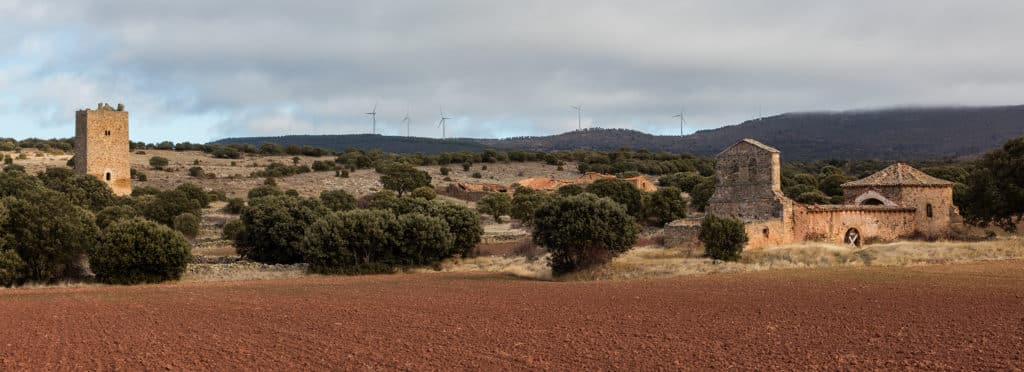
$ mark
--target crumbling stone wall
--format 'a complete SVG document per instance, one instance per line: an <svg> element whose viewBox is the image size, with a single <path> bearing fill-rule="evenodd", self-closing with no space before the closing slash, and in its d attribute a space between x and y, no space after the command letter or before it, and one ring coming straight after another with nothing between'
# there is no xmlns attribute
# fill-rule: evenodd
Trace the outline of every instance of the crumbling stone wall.
<svg viewBox="0 0 1024 372"><path fill-rule="evenodd" d="M700 247L699 237L701 218L687 218L674 221L666 224L664 233L665 237L664 245L667 247Z"/></svg>
<svg viewBox="0 0 1024 372"><path fill-rule="evenodd" d="M75 164L75 169L78 173L92 175L107 183L116 195L130 195L131 191L129 135L128 130L128 112L124 110L124 106L119 104L116 110L105 104L99 104L96 110L88 109L76 111Z"/></svg>

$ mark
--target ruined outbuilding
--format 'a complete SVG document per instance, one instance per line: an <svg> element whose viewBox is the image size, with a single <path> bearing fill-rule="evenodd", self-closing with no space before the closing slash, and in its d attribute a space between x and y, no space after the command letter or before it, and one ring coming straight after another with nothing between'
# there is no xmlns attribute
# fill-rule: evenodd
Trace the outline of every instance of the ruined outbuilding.
<svg viewBox="0 0 1024 372"><path fill-rule="evenodd" d="M76 173L92 175L107 183L116 195L130 195L132 191L131 183L128 114L123 104L118 104L116 109L105 103L100 103L95 110L89 109L76 111L75 162Z"/></svg>
<svg viewBox="0 0 1024 372"><path fill-rule="evenodd" d="M953 183L930 176L903 163L898 163L865 178L843 184L845 202L841 205L804 205L788 198L781 192L781 170L780 151L752 139L743 139L719 154L716 166L717 187L706 208L709 214L734 217L744 221L749 239L747 249L806 241L821 241L859 245L866 241L887 241L916 237L940 237L949 234L953 226L962 222L952 199ZM699 221L688 220L669 225L681 235L692 236Z"/></svg>

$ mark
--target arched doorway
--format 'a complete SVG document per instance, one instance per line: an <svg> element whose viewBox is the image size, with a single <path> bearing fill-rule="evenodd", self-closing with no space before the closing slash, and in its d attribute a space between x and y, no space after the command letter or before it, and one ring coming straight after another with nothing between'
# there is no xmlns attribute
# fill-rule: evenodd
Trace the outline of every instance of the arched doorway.
<svg viewBox="0 0 1024 372"><path fill-rule="evenodd" d="M862 237L859 232L856 228L850 228L844 236L844 244L846 244L857 247L860 247L862 243Z"/></svg>

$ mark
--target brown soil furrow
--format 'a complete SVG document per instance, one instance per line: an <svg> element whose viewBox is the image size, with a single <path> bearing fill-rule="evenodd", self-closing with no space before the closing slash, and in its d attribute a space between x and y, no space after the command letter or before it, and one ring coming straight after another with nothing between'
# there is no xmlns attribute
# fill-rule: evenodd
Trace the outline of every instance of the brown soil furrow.
<svg viewBox="0 0 1024 372"><path fill-rule="evenodd" d="M576 282L536 282L484 274L413 274L359 277L325 277L222 283L184 283L130 287L51 288L0 290L0 369L313 369L604 369L629 370L714 368L771 369L1024 369L1024 261L1004 261L973 264L896 268L858 268L780 271L632 281Z"/></svg>

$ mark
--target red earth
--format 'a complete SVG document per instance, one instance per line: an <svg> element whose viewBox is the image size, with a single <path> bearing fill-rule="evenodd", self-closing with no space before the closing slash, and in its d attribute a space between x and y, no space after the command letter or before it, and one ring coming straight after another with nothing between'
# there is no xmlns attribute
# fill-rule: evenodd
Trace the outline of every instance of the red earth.
<svg viewBox="0 0 1024 372"><path fill-rule="evenodd" d="M654 280L586 282L538 282L487 274L410 274L356 277L325 277L239 282L166 284L129 287L106 286L0 290L0 370L65 369L189 369L415 369L607 369L624 370L737 368L748 369L946 369L1003 370L1024 368L1024 260L985 263L895 268L854 268L695 276Z"/></svg>

